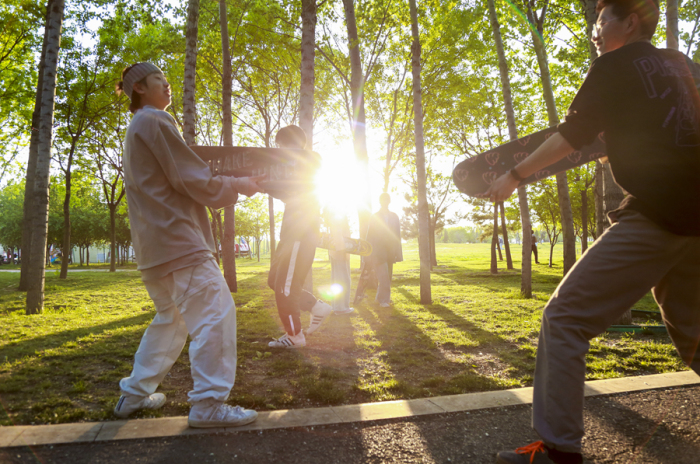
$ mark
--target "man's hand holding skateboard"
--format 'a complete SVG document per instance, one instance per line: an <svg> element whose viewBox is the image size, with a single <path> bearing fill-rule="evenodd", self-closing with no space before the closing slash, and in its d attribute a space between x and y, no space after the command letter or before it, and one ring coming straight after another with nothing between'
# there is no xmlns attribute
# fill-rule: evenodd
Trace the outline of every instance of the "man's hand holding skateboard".
<svg viewBox="0 0 700 464"><path fill-rule="evenodd" d="M529 156L505 174L495 180L484 194L479 196L483 198L488 198L495 202L502 202L509 198L517 187L521 180L567 156L573 149L560 133L555 133L543 143Z"/></svg>

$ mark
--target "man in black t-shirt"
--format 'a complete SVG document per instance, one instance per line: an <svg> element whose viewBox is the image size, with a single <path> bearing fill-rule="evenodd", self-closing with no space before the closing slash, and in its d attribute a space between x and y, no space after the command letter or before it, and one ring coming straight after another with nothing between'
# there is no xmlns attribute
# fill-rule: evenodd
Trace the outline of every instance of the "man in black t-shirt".
<svg viewBox="0 0 700 464"><path fill-rule="evenodd" d="M584 381L586 372L585 356L589 348L589 340L599 335L651 289L660 307L669 333L682 359L696 372L700 372L700 119L700 97L694 81L699 67L678 51L657 49L650 42L658 22L658 0L599 0L597 10L599 14L592 40L600 52L558 131L515 168L494 182L486 195L494 201L502 201L511 196L519 181L573 151L591 143L600 132L605 132L607 154L616 182L628 193L620 208L609 215L612 225L580 259L558 286L544 310L538 346L533 397L533 427L542 440L516 450L498 453L497 463L582 463Z"/></svg>

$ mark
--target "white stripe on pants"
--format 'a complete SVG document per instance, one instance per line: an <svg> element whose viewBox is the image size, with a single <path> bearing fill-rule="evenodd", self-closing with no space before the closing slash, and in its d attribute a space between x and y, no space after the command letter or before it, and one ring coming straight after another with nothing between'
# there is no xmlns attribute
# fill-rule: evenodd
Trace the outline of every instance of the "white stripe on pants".
<svg viewBox="0 0 700 464"><path fill-rule="evenodd" d="M216 262L212 259L202 264L178 270L159 280L145 282L146 288L156 307L156 315L144 334L135 357L134 367L131 376L120 380L120 387L123 393L144 396L152 394L180 355L189 331L191 338L189 352L194 388L188 395L189 402L193 403L206 399L225 401L228 397L235 380L237 356L236 349L236 311L232 296Z"/></svg>
<svg viewBox="0 0 700 464"><path fill-rule="evenodd" d="M700 336L700 237L679 236L666 231L639 213L632 211L622 211L620 221L609 228L581 258L562 281L545 307L538 345L533 398L533 427L547 445L565 452L580 452L584 428L583 418L584 386L586 370L585 356L589 348L589 340L602 333L651 289L661 309L667 329L682 359L696 371L700 373L700 353L698 347Z"/></svg>

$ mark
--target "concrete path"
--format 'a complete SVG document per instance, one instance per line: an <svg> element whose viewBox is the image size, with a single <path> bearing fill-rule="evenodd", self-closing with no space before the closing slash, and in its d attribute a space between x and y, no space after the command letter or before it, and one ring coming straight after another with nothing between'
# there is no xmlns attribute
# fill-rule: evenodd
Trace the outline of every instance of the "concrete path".
<svg viewBox="0 0 700 464"><path fill-rule="evenodd" d="M465 394L412 400L371 403L322 408L262 412L254 423L243 427L212 429L192 429L187 427L187 416L178 417L51 425L0 427L0 448L45 445L84 443L95 443L134 439L174 437L191 435L246 431L258 431L298 427L309 427L353 423L480 410L509 406L528 405L532 403L532 388L519 388L510 390ZM674 373L612 379L586 382L585 395L592 397L664 388L700 385L700 378L692 371Z"/></svg>

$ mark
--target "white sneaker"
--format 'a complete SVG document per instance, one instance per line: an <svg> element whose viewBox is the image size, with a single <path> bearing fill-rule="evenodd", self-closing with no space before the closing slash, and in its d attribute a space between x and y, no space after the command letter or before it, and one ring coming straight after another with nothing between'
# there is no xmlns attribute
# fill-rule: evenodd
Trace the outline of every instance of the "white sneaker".
<svg viewBox="0 0 700 464"><path fill-rule="evenodd" d="M339 310L333 310L333 313L336 315L342 315L349 314L353 312L354 312L354 308L350 307L350 308Z"/></svg>
<svg viewBox="0 0 700 464"><path fill-rule="evenodd" d="M245 409L239 406L231 406L221 402L211 401L206 400L194 404L190 412L188 419L188 426L195 428L234 427L248 424L256 420L258 413L253 410Z"/></svg>
<svg viewBox="0 0 700 464"><path fill-rule="evenodd" d="M164 405L166 398L164 394L160 393L155 393L146 397L142 397L134 395L130 395L122 394L114 409L114 415L120 418L125 418L137 411L146 409L151 410L155 410L160 408Z"/></svg>
<svg viewBox="0 0 700 464"><path fill-rule="evenodd" d="M383 308L386 308L391 306L391 304L389 303L380 303L379 306Z"/></svg>
<svg viewBox="0 0 700 464"><path fill-rule="evenodd" d="M309 328L307 330L307 334L311 335L315 331L317 330L326 318L330 315L332 311L332 307L331 305L320 300L318 300L311 310L311 316Z"/></svg>
<svg viewBox="0 0 700 464"><path fill-rule="evenodd" d="M272 348L283 348L290 349L302 347L306 346L305 337L302 329L297 335L291 336L286 333L278 339L269 342L268 346Z"/></svg>

